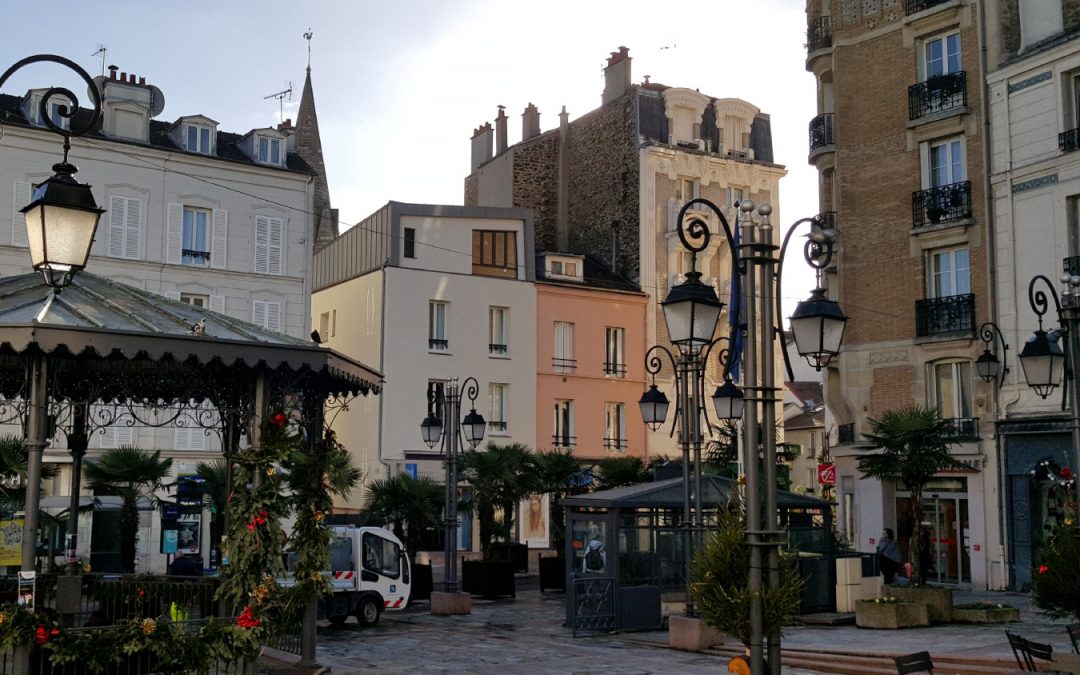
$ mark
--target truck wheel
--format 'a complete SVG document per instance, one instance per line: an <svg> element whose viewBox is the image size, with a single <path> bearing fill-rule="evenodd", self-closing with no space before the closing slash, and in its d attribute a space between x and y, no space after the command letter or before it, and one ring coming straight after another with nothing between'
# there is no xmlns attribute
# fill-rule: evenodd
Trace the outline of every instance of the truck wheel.
<svg viewBox="0 0 1080 675"><path fill-rule="evenodd" d="M381 607L376 598L368 597L361 599L356 615L359 622L362 626L372 626L377 625L381 611Z"/></svg>
<svg viewBox="0 0 1080 675"><path fill-rule="evenodd" d="M346 614L327 617L329 622L333 627L339 627L345 624L345 623L349 615Z"/></svg>

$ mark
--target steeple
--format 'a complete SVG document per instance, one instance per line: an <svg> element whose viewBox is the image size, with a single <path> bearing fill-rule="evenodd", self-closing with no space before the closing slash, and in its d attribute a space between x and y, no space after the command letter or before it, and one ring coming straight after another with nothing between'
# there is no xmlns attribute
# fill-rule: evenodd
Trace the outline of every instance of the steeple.
<svg viewBox="0 0 1080 675"><path fill-rule="evenodd" d="M296 123L294 139L294 151L308 163L316 173L314 187L314 198L313 209L315 225L314 234L314 249L317 250L338 236L338 211L330 206L330 198L311 80L311 67L308 65Z"/></svg>

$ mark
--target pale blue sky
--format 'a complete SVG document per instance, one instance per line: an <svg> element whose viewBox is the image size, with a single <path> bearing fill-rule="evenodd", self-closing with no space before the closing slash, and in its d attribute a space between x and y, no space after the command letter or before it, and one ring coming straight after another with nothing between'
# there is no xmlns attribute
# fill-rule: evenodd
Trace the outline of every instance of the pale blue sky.
<svg viewBox="0 0 1080 675"><path fill-rule="evenodd" d="M530 101L540 108L542 130L554 127L563 104L573 119L598 106L603 85L602 68L608 53L623 45L629 46L635 83L648 74L654 82L696 88L710 96L743 98L771 115L776 161L788 167L777 208L782 224L817 213L817 175L807 163L807 124L815 113L814 78L805 71L805 16L803 0L712 0L692 5L634 0L549 0L542 2L480 0L312 1L188 0L183 3L61 0L46 4L16 3L6 7L1 69L32 53L49 52L69 57L97 76L102 62L92 55L99 43L108 45L107 63L142 76L163 90L167 104L159 120L200 113L219 121L223 130L242 133L278 121L278 102L262 98L294 84L295 94L284 115L295 118L307 57L303 33L311 27L313 80L332 199L345 223L356 223L389 200L461 204L472 130L495 116L497 104L507 105L511 144L520 138L520 113ZM58 67L40 65L24 69L4 87L4 93L21 94L30 88L61 83L82 92ZM786 316L812 285L813 278L792 250L784 292Z"/></svg>

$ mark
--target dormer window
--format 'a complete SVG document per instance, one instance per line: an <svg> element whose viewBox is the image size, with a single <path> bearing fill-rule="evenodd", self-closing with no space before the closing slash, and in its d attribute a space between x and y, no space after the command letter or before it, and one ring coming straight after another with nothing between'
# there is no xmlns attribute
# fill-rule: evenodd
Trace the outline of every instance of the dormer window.
<svg viewBox="0 0 1080 675"><path fill-rule="evenodd" d="M562 256L554 259L548 258L546 262L546 270L549 278L582 282L582 260L577 258Z"/></svg>
<svg viewBox="0 0 1080 675"><path fill-rule="evenodd" d="M272 138L261 136L256 138L256 159L259 163L277 166L281 166L281 140L276 138Z"/></svg>
<svg viewBox="0 0 1080 675"><path fill-rule="evenodd" d="M70 119L61 113L68 110L69 103L63 102L49 101L48 106L49 117L53 123L62 129L66 130L70 130Z"/></svg>
<svg viewBox="0 0 1080 675"><path fill-rule="evenodd" d="M24 99L22 108L25 119L35 126L45 127L46 123L41 114L41 102L46 90L31 90ZM47 109L46 113L51 121L60 128L66 130L70 130L70 120L60 112L72 104L65 96L55 95L46 102Z"/></svg>
<svg viewBox="0 0 1080 675"><path fill-rule="evenodd" d="M208 126L196 124L186 124L184 133L185 141L185 149L191 152L196 152L202 154L211 154L211 137L212 129Z"/></svg>

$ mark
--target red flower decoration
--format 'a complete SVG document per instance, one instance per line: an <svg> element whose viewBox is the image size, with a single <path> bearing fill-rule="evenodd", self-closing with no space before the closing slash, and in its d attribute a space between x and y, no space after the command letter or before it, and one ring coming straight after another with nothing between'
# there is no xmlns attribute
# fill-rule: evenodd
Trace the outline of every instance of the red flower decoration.
<svg viewBox="0 0 1080 675"><path fill-rule="evenodd" d="M43 626L37 626L35 633L35 643L40 646L45 644L48 640L48 633Z"/></svg>
<svg viewBox="0 0 1080 675"><path fill-rule="evenodd" d="M254 522L258 525L262 525L266 523L266 519L262 517L257 517Z"/></svg>
<svg viewBox="0 0 1080 675"><path fill-rule="evenodd" d="M144 590L140 589L138 590L138 594L140 597L144 597L145 595L145 594Z"/></svg>
<svg viewBox="0 0 1080 675"><path fill-rule="evenodd" d="M1060 474L1062 478L1066 479L1070 479L1073 477L1073 473L1070 468L1067 466L1062 468Z"/></svg>
<svg viewBox="0 0 1080 675"><path fill-rule="evenodd" d="M1048 566L1044 565L1040 565L1038 569L1039 574L1044 574L1049 570Z"/></svg>
<svg viewBox="0 0 1080 675"><path fill-rule="evenodd" d="M254 531L255 530L255 526L254 522L248 522L245 527L250 531Z"/></svg>
<svg viewBox="0 0 1080 675"><path fill-rule="evenodd" d="M249 628L260 626L260 620L252 615L251 606L249 605L245 610L245 611L236 617L236 622L240 627Z"/></svg>
<svg viewBox="0 0 1080 675"><path fill-rule="evenodd" d="M258 513L259 517L266 518L268 514L266 510L260 510Z"/></svg>
<svg viewBox="0 0 1080 675"><path fill-rule="evenodd" d="M287 424L288 420L287 416L283 412L278 412L272 416L270 421L272 426L276 427L278 429L284 429Z"/></svg>

